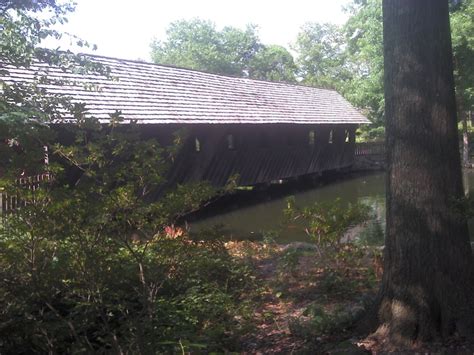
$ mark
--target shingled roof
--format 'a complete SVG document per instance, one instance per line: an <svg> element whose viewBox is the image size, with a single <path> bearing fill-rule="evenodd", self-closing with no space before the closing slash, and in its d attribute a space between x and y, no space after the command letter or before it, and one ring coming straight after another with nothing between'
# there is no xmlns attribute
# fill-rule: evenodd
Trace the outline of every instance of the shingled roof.
<svg viewBox="0 0 474 355"><path fill-rule="evenodd" d="M69 85L44 85L48 92L55 94L62 94L72 97L74 102L85 102L88 114L105 121L109 118L111 113L119 109L126 120L135 120L139 123L157 124L178 123L184 124L275 123L316 124L358 124L370 122L336 91L310 87L218 75L192 70L143 62L88 55L93 60L110 67L112 79L101 76L81 75L66 73L56 68L50 68L43 64L38 64L39 69L47 70L49 78L72 80L75 84ZM30 81L33 75L31 70L8 67L10 74L6 81ZM86 89L85 84L91 84L99 90Z"/></svg>

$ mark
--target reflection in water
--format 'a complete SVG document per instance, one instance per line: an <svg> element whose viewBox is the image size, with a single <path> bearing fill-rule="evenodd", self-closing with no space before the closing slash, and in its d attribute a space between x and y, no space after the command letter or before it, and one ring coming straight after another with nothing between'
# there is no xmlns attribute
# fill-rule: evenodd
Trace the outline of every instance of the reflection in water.
<svg viewBox="0 0 474 355"><path fill-rule="evenodd" d="M315 202L331 201L339 198L343 201L349 203L362 202L372 207L373 217L366 229L362 232L361 237L371 244L382 244L385 231L385 173L378 173L337 182L295 194L296 205L300 207L309 205ZM309 241L303 229L296 224L288 226L283 226L283 211L286 206L286 198L280 198L254 205L201 220L191 224L191 231L194 232L217 225L221 225L224 232L234 238L250 238L260 236L269 231L279 230L278 242L303 241ZM474 171L466 171L463 176L465 191L469 191L469 187L474 186ZM471 237L474 233L474 220L469 221Z"/></svg>

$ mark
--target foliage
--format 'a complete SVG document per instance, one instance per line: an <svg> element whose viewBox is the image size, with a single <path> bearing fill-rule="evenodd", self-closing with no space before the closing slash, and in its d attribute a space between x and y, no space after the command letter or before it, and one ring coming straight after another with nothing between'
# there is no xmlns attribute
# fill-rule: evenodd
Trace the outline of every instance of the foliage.
<svg viewBox="0 0 474 355"><path fill-rule="evenodd" d="M283 279L289 275L294 276L298 270L301 253L298 249L293 248L289 248L283 252L279 258L278 268L278 272L279 276Z"/></svg>
<svg viewBox="0 0 474 355"><path fill-rule="evenodd" d="M296 79L295 74L297 68L292 55L286 48L276 45L270 45L268 46L262 46L249 63L249 70L248 74L250 78L266 80L270 81L295 83Z"/></svg>
<svg viewBox="0 0 474 355"><path fill-rule="evenodd" d="M370 257L366 245L355 235L353 240L343 240L343 236L349 228L366 221L372 216L370 207L362 203L350 204L344 204L339 200L321 203L317 202L310 206L302 208L296 208L294 198L289 198L287 207L284 212L286 216L293 223L297 222L305 228L306 232L316 244L316 252L310 248L305 252L301 250L288 248L280 257L278 272L279 282L276 286L283 293L295 293L292 289L292 280L304 275L305 283L314 286L309 290L300 292L301 296L295 295L304 299L315 299L317 304L326 301L334 302L336 300L345 302L356 294L372 291L377 281L372 265L368 267ZM301 326L317 332L324 332L318 324L305 324ZM298 320L294 322L296 329L301 325ZM306 293L311 292L311 297ZM326 319L321 322L326 323Z"/></svg>
<svg viewBox="0 0 474 355"><path fill-rule="evenodd" d="M245 71L248 67L249 62L261 46L257 35L255 26L248 26L245 31L230 27L225 27L222 31L218 31L212 22L198 19L188 21L182 20L171 23L167 30L167 40L163 42L157 41L152 42L152 58L155 63L173 65L220 74L243 76Z"/></svg>
<svg viewBox="0 0 474 355"><path fill-rule="evenodd" d="M61 34L50 27L56 23L63 23L67 21L65 15L74 9L73 5L69 2L60 5L55 0L24 1L20 0L9 0L0 4L0 27L2 30L0 33L0 62L18 65L27 66L31 64L32 59L40 56L47 57L55 55L55 51L37 48L45 38L52 37L60 38ZM44 16L31 16L31 13L36 13L41 12Z"/></svg>
<svg viewBox="0 0 474 355"><path fill-rule="evenodd" d="M382 0L354 0L352 4L347 8L350 17L344 27L344 31L346 42L346 52L348 65L351 69L352 77L347 86L343 88L343 94L352 104L364 110L369 119L377 125L383 125L384 121L383 65Z"/></svg>
<svg viewBox="0 0 474 355"><path fill-rule="evenodd" d="M81 117L66 132L74 138L74 145L56 144L53 151L56 158L52 166L55 176L54 180L33 193L26 188L5 185L9 192L18 194L28 204L7 217L0 230L0 266L3 283L0 287L2 352L56 352L60 353L105 351L149 353L160 349L172 351L178 344L192 348L192 343L211 349L233 349L236 345L231 341L239 325L234 318L239 312L239 295L250 287L250 270L230 257L220 239L210 238L206 241L188 238L185 231L171 226L176 216L207 198L213 191L203 185L181 187L165 194L157 201L150 200L155 185L164 179L166 149L153 140L142 140L135 127L120 128L118 115L108 128L98 124L97 120Z"/></svg>
<svg viewBox="0 0 474 355"><path fill-rule="evenodd" d="M368 218L370 209L369 207L361 203L350 204L346 205L339 199L329 202L316 202L310 206L302 208L298 208L295 204L295 200L293 196L292 198L287 199L287 207L284 211L286 218L293 220L298 220L304 224L305 231L312 240L318 245L320 249L338 246L344 233L348 228L364 221Z"/></svg>
<svg viewBox="0 0 474 355"><path fill-rule="evenodd" d="M472 59L474 55L474 1L470 0L465 0L458 5L458 7L454 8L451 15L451 31L453 46L453 50L455 69L456 92L457 94L458 108L462 111L474 110L474 69L472 65ZM462 112L457 113L462 115Z"/></svg>
<svg viewBox="0 0 474 355"><path fill-rule="evenodd" d="M359 127L357 131L356 132L356 138L357 142L383 142L385 138L385 126L382 126L372 127L372 125L368 126L369 125L366 125Z"/></svg>
<svg viewBox="0 0 474 355"><path fill-rule="evenodd" d="M151 45L152 51L152 58L155 63L172 65L214 73L234 76L276 81L288 81L293 82L295 78L295 67L293 58L287 50L279 46L265 46L260 43L256 26L250 25L244 30L228 26L219 31L213 22L198 19L177 21L170 24L167 31L167 38L164 42L155 40Z"/></svg>
<svg viewBox="0 0 474 355"><path fill-rule="evenodd" d="M1 261L3 285L0 289L0 297L2 301L1 322L2 353L53 352L61 353L117 351L147 353L178 349L178 343L197 344L208 349L236 349L233 340L242 325L234 319L246 312L238 298L241 292L249 289L249 270L233 261L220 244L193 242L185 237L173 239L163 234L157 235L143 243L126 243L109 236L75 235L47 240L11 227L8 239L3 233ZM25 252L31 252L31 259L26 258Z"/></svg>
<svg viewBox="0 0 474 355"><path fill-rule="evenodd" d="M11 173L17 177L22 173L36 173L44 169L40 164L43 160L44 146L53 141L55 135L46 124L52 120L60 120L63 113L74 109L69 99L55 95L45 95L45 84L67 85L67 83L49 78L47 68L35 66L38 61L57 67L67 72L98 73L108 75L108 69L88 60L84 56L57 50L41 48L41 44L48 38L59 38L63 35L52 28L55 24L67 22L66 15L75 8L68 2L59 3L53 0L26 1L22 0L10 0L2 3L0 10L0 90L2 94L0 98L0 153L0 170L3 175ZM31 69L32 75L30 82L17 83L8 80L9 72L16 67L27 67ZM81 46L90 46L87 42L77 39L77 44ZM24 170L27 165L29 171Z"/></svg>
<svg viewBox="0 0 474 355"><path fill-rule="evenodd" d="M187 351L191 349L232 350L237 346L233 341L242 324L246 303L240 301L240 294L250 289L250 270L229 255L220 240L210 237L203 241L189 238L182 229L174 227L173 223L183 212L194 208L215 192L204 184L178 186L173 189L163 189L168 165L177 148L161 147L154 139L142 140L137 124L123 125L120 112L112 113L108 125L100 124L97 119L84 116L87 108L79 103L74 104L66 97L48 94L43 86L52 82L46 66L37 66L38 61L71 72L108 74L108 69L91 62L81 55L39 48L44 38L62 36L50 26L66 20L66 14L74 8L70 4L60 5L55 0L23 1L11 0L1 4L0 60L2 76L0 106L0 190L22 202L18 209L3 217L0 226L0 352L5 353L142 353ZM8 73L16 67L27 67L34 71L33 80L24 86L8 81ZM18 177L46 172L53 178L32 189L28 184L18 184ZM73 113L74 121L59 125L65 112ZM49 148L49 165L44 164L44 146ZM54 82L59 86L69 82ZM79 39L79 45L88 45Z"/></svg>
<svg viewBox="0 0 474 355"><path fill-rule="evenodd" d="M383 68L384 64L383 51L382 0L354 0L345 8L350 16L345 25L341 29L334 25L309 23L303 26L299 34L294 49L298 52L297 62L301 81L310 85L334 88L340 91L352 104L361 109L374 124L375 128L374 133L370 127L364 137L371 141L371 137L379 133L378 129L384 126L384 117L385 109L383 87ZM474 48L473 40L474 36L473 31L474 6L472 0L465 0L452 4L451 22L452 26L452 36L456 70L455 75L458 101L464 105L463 110L471 110L474 102L474 72L471 65Z"/></svg>
<svg viewBox="0 0 474 355"><path fill-rule="evenodd" d="M345 66L344 47L344 38L340 27L330 24L306 23L302 28L297 37L294 49L298 54L297 60L298 68L298 75L300 76L302 83L312 86L334 89L340 89L343 82L350 78Z"/></svg>
<svg viewBox="0 0 474 355"><path fill-rule="evenodd" d="M383 89L383 74L382 21L381 0L354 0L346 9L351 16L343 27L330 24L307 23L302 27L293 49L297 52L298 73L302 82L309 85L338 90L353 104L363 110L367 117L378 126L383 125L384 106Z"/></svg>
<svg viewBox="0 0 474 355"><path fill-rule="evenodd" d="M369 141L379 133L379 128L384 126L384 112L383 73L384 60L383 55L382 0L353 0L346 9L350 16L345 25L341 29L334 25L325 24L309 23L303 26L297 38L294 48L298 54L297 60L299 75L304 83L311 85L337 89L353 104L362 110L375 125L374 132L370 127L363 136ZM474 6L472 0L466 0L453 4L451 18L453 46L456 69L455 75L458 100L462 102L465 110L470 110L474 102L474 72L471 64L474 48L473 40L474 36L473 31Z"/></svg>

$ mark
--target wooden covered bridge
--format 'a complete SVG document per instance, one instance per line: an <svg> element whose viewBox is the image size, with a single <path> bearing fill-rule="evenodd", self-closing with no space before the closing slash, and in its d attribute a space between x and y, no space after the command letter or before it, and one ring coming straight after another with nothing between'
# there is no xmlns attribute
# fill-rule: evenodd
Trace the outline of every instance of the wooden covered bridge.
<svg viewBox="0 0 474 355"><path fill-rule="evenodd" d="M232 177L238 177L238 185L252 185L350 167L354 163L355 141L355 130L359 124L365 124L370 122L335 91L303 86L223 76L185 69L142 62L90 55L91 59L110 67L113 80L104 76L83 75L68 73L39 64L36 69L42 70L51 78L72 80L72 85L44 85L49 93L71 96L74 102L86 103L87 115L95 116L105 123L116 110L120 110L126 122L137 121L144 137L157 137L164 145L172 142L174 131L184 132L185 141L171 169L169 180L180 183L189 181L206 180L217 186L222 186ZM9 68L10 74L9 80L27 80L31 73L23 69Z"/></svg>

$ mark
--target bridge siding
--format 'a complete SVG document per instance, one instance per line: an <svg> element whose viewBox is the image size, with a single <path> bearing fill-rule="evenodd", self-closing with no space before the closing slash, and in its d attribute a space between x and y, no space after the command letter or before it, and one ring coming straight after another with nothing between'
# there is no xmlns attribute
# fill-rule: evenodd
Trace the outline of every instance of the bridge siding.
<svg viewBox="0 0 474 355"><path fill-rule="evenodd" d="M172 167L169 177L170 182L181 183L206 180L215 186L224 186L232 176L239 174L238 185L253 185L310 174L350 167L353 163L355 147L354 136L356 125L293 125L289 124L251 125L197 125L193 127L188 127L187 139ZM235 149L228 149L227 142L227 134L234 135ZM309 130L315 130L316 138L314 146L309 144ZM201 152L195 152L195 140L196 136L201 143ZM349 130L351 134L351 142L345 143L345 130ZM329 134L333 129L333 144L328 144ZM262 147L262 137L266 142Z"/></svg>
<svg viewBox="0 0 474 355"><path fill-rule="evenodd" d="M356 151L355 134L356 124L318 125L270 124L226 124L219 125L211 124L181 125L177 124L163 125L149 125L139 125L143 139L156 138L162 146L171 146L176 132L185 129L184 142L173 162L167 178L168 184L180 184L189 182L206 181L217 187L225 186L231 176L239 175L237 183L242 186L268 183L275 180L296 178L300 176L347 168L353 165ZM61 126L57 126L62 141L66 143L72 139ZM235 149L227 149L227 134L233 134ZM309 133L311 129L315 131L316 137L314 146L309 144ZM195 152L195 137L201 142L201 152ZM345 130L350 132L351 142L345 143ZM329 133L333 129L333 144L328 143Z"/></svg>

